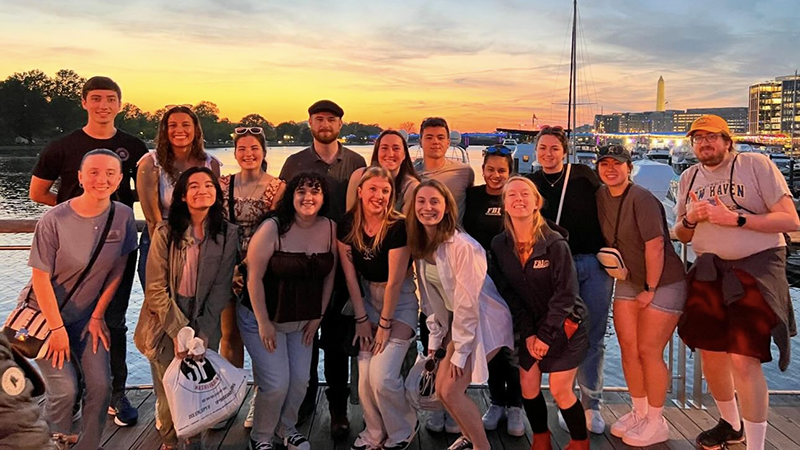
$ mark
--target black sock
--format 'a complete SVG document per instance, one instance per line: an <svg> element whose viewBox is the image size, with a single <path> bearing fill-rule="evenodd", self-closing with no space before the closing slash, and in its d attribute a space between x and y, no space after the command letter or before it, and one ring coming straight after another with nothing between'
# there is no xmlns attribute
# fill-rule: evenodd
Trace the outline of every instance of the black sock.
<svg viewBox="0 0 800 450"><path fill-rule="evenodd" d="M571 438L574 440L586 440L588 437L586 426L586 418L584 410L580 401L577 400L572 406L567 409L560 409L563 417L569 430Z"/></svg>
<svg viewBox="0 0 800 450"><path fill-rule="evenodd" d="M543 395L540 390L539 395L532 399L527 399L523 398L522 402L533 433L543 433L548 431L547 414L547 407Z"/></svg>

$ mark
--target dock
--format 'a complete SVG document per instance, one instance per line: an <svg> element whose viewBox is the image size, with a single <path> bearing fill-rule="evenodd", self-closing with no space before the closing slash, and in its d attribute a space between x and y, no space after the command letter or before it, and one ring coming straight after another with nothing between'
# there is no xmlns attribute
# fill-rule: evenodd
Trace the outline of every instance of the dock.
<svg viewBox="0 0 800 450"><path fill-rule="evenodd" d="M154 422L155 395L151 389L130 389L127 396L139 412L139 420L136 425L124 428L116 426L111 418L107 421L102 442L105 450L157 450L160 445L160 438ZM680 409L669 400L663 412L670 425L670 441L646 448L650 450L690 450L695 448L694 439L698 433L715 425L719 415L710 396L706 395L707 409ZM800 449L800 395L790 394L771 394L765 449L770 450L787 450ZM329 432L329 417L323 387L318 392L315 414L298 428L308 438L313 450L348 450L363 426L360 406L350 404L351 433L346 441L332 442ZM607 424L605 433L601 435L591 435L591 449L602 450L632 449L617 438L610 435L610 426L616 419L630 410L630 398L626 392L604 392L606 405L601 412ZM209 431L204 442L206 450L245 450L248 445L249 430L242 427L248 406L247 400L225 430ZM425 413L420 413L421 429L409 448L413 450L443 450L453 443L458 435L428 432L424 427ZM526 435L522 437L512 437L505 432L505 425L502 421L497 431L488 432L489 440L494 450L529 450L531 445L531 432L526 420ZM569 441L569 435L558 426L555 405L549 392L545 391L548 407L548 417L554 449L563 449ZM478 405L482 413L489 405L488 389L481 387L471 387L468 392ZM732 450L746 450L744 445L727 447ZM254 390L250 387L248 398Z"/></svg>

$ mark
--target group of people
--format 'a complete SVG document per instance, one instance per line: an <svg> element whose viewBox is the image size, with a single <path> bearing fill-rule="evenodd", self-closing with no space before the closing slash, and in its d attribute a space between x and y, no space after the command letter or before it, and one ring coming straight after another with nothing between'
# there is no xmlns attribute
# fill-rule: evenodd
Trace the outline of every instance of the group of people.
<svg viewBox="0 0 800 450"><path fill-rule="evenodd" d="M256 390L244 425L251 428L249 449L270 450L278 438L288 449L310 450L310 444L296 427L315 410L319 349L323 349L331 434L335 440L348 436L349 358L356 357L357 391L365 424L352 445L353 450L406 449L419 431L418 414L406 396L407 361L420 340L426 356L445 350L435 377L435 392L444 409L430 413L425 424L430 431L461 433L449 449L490 449L486 433L505 419L509 435L523 436L525 415L533 431L532 450L551 449L547 406L540 386L546 373L562 427L570 433L569 450L589 449L589 433L603 433L602 401L605 334L611 305L633 409L610 426L610 432L632 446L648 446L670 439L663 408L670 377L662 354L676 327L685 343L702 354L704 371L721 416L718 425L698 435L697 443L708 450L747 439L748 450L763 448L769 397L760 364L771 360L770 342L778 343L782 371L789 366L789 337L796 333L786 277L783 233L800 227L785 180L770 161L761 155L735 153L727 124L717 116L702 116L687 133L700 162L681 176L675 233L682 242L692 242L698 257L688 274L673 248L663 206L650 192L632 182L632 157L621 145L600 148L596 169L564 161L569 151L565 129L543 126L535 141L540 170L525 176L515 175L511 149L499 144L487 149L481 169L485 185L475 186L471 167L447 159L450 131L444 118L426 118L419 128L423 159L413 165L404 134L388 129L377 137L370 162L338 142L344 110L331 100L320 100L308 109L313 145L289 157L277 178L267 173L265 131L258 127L236 127L233 145L239 172L220 177L220 162L204 151L201 124L189 105L168 105L159 126L155 151L113 125L121 102L121 88L107 77L93 77L83 86L82 103L88 114L87 126L46 146L33 173L29 195L38 202L55 206L37 224L29 261L34 275L19 299L39 307L51 329L48 356L36 361L46 385L45 418L52 432L69 433L80 415L80 438L75 448L98 449L107 412L120 427L136 423L138 413L125 396L126 312L136 268L145 294L133 342L150 362L156 397L156 423L165 449L202 447L202 435L179 440L173 425L162 379L172 359L186 356L177 346L177 334L185 326L234 365L243 366L245 349L251 357ZM492 404L483 415L465 392L469 384L488 382ZM138 197L147 223L139 241L131 207ZM595 254L610 250L621 261L617 267L603 266ZM100 255L81 278L96 246ZM60 178L57 195L49 189Z"/></svg>

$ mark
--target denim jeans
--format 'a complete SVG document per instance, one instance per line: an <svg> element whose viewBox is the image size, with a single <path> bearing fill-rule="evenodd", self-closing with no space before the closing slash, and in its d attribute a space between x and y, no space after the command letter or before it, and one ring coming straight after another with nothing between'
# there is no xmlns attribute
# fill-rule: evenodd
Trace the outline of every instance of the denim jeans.
<svg viewBox="0 0 800 450"><path fill-rule="evenodd" d="M73 450L97 450L100 444L102 433L105 425L108 406L110 401L111 385L109 354L100 342L97 351L93 352L91 335L87 333L85 339L80 341L80 335L86 324L86 320L66 327L70 342L71 362L65 362L62 369L52 367L52 360L36 360L37 364L46 384L46 400L44 406L44 416L52 432L70 434L72 427L73 408L80 392L79 377L83 378L84 383L83 398L83 411L80 428L80 438Z"/></svg>
<svg viewBox="0 0 800 450"><path fill-rule="evenodd" d="M579 290L580 296L587 305L590 318L590 327L588 331L589 347L586 357L578 368L577 379L581 392L581 399L584 409L590 409L599 410L602 399L604 360L605 346L604 342L608 321L609 311L614 283L614 279L607 274L593 254L580 254L573 257L579 283Z"/></svg>
<svg viewBox="0 0 800 450"><path fill-rule="evenodd" d="M137 252L133 251L128 256L120 285L117 290L105 313L105 318L110 334L110 362L112 381L112 404L124 395L125 391L128 372L126 360L127 352L127 336L126 315L129 303L132 286L137 267Z"/></svg>
<svg viewBox="0 0 800 450"><path fill-rule="evenodd" d="M250 309L239 304L237 308L237 321L244 344L251 358L255 382L258 388L258 393L255 399L255 412L251 439L261 442L269 442L274 435L285 437L296 431L299 408L306 393L312 356L312 347L302 343L305 321L273 324L276 330L276 347L274 352L268 352L259 335L256 317Z"/></svg>

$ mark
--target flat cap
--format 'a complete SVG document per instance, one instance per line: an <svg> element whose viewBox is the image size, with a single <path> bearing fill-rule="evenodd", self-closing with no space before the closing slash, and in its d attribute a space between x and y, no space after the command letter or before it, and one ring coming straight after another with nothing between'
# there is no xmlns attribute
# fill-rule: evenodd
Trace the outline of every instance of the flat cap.
<svg viewBox="0 0 800 450"><path fill-rule="evenodd" d="M337 117L342 118L344 114L344 112L342 108L334 102L330 100L319 100L310 106L308 109L309 116L317 113L326 112L330 113Z"/></svg>

